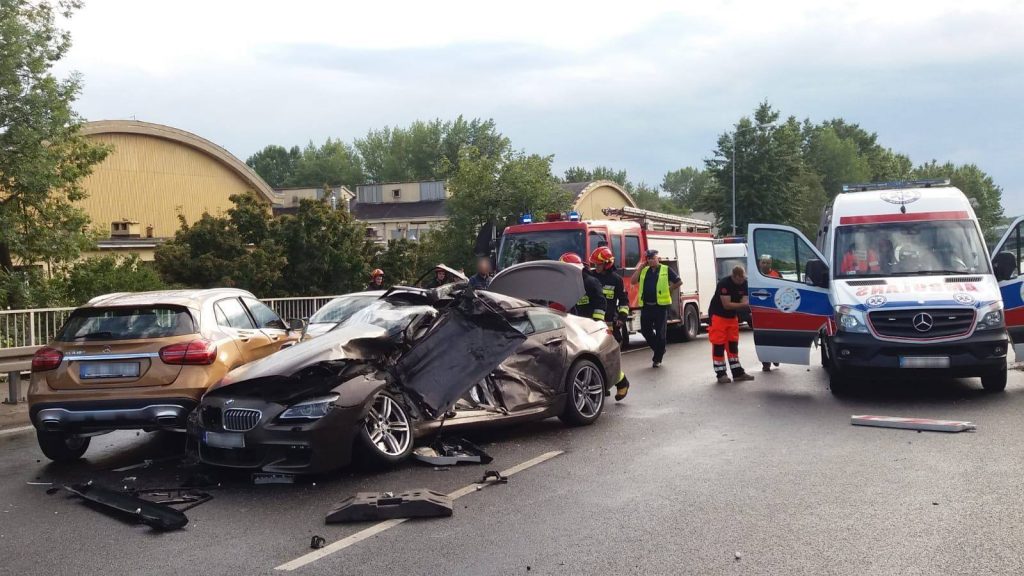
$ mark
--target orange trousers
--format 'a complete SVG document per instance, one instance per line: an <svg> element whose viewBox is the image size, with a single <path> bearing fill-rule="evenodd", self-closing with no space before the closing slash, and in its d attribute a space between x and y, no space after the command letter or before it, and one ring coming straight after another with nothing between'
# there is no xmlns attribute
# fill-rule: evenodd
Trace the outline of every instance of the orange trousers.
<svg viewBox="0 0 1024 576"><path fill-rule="evenodd" d="M745 372L740 363L738 354L739 322L737 318L727 318L712 314L708 334L712 347L712 357L714 370L717 376L726 375L726 361L728 358L728 366L733 376L741 375Z"/></svg>

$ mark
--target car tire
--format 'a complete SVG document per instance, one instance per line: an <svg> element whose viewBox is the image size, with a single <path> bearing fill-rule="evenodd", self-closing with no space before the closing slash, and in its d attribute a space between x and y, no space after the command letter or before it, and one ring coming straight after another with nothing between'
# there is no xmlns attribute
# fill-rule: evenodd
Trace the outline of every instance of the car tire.
<svg viewBox="0 0 1024 576"><path fill-rule="evenodd" d="M829 386L831 393L835 396L844 396L849 395L852 390L854 385L853 380L848 374L844 374L842 371L833 369L829 373Z"/></svg>
<svg viewBox="0 0 1024 576"><path fill-rule="evenodd" d="M606 383L606 379L603 370L593 362L581 359L574 363L567 374L566 383L566 403L563 411L559 418L565 423L571 426L583 426L592 424L599 418L604 406Z"/></svg>
<svg viewBox="0 0 1024 576"><path fill-rule="evenodd" d="M37 438L40 448L45 456L54 462L63 463L73 462L81 458L88 449L91 437L82 437L60 432L37 431Z"/></svg>
<svg viewBox="0 0 1024 576"><path fill-rule="evenodd" d="M700 324L699 316L695 307L691 305L687 305L684 310L682 317L679 322L668 326L667 335L668 339L673 342L687 342L696 339L699 334Z"/></svg>
<svg viewBox="0 0 1024 576"><path fill-rule="evenodd" d="M413 420L401 400L388 392L379 392L373 400L367 415L360 424L357 445L361 460L373 466L388 467L396 465L409 457L414 447L414 433Z"/></svg>
<svg viewBox="0 0 1024 576"><path fill-rule="evenodd" d="M1004 362L1002 367L998 369L994 369L986 373L981 376L982 386L986 392L1001 392L1005 390L1008 378L1007 367Z"/></svg>

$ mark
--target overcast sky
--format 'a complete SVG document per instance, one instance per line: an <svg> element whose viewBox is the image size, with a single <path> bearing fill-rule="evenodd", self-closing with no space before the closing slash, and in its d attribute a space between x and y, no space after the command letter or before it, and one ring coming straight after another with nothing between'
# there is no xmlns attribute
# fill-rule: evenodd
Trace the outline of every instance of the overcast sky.
<svg viewBox="0 0 1024 576"><path fill-rule="evenodd" d="M77 107L88 120L136 117L189 130L218 143L243 159L267 144L293 145L335 137L350 141L373 128L438 117L491 117L518 148L554 156L557 173L572 165L606 165L627 170L633 180L657 184L667 170L703 163L720 134L765 98L784 113L819 120L841 116L879 134L881 144L909 154L916 163L932 159L977 163L1002 185L1007 213L1024 213L1024 147L1021 99L1024 77L1024 3L1009 1L888 1L614 2L467 2L382 2L177 0L171 3L133 0L89 0L70 23L75 45L63 68L84 73L84 90Z"/></svg>

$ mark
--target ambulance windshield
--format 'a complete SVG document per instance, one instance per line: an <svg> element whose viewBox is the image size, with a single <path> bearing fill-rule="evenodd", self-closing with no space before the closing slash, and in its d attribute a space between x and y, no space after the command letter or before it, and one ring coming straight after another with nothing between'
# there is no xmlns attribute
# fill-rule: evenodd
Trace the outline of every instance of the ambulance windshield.
<svg viewBox="0 0 1024 576"><path fill-rule="evenodd" d="M940 220L878 223L836 227L835 256L835 278L990 273L990 266L984 244L973 221L967 220Z"/></svg>
<svg viewBox="0 0 1024 576"><path fill-rule="evenodd" d="M558 260L561 255L568 252L575 253L585 259L587 258L584 233L584 229L563 229L561 230L542 230L520 233L506 233L502 238L498 258L498 268L503 269L513 265L529 261L544 260Z"/></svg>

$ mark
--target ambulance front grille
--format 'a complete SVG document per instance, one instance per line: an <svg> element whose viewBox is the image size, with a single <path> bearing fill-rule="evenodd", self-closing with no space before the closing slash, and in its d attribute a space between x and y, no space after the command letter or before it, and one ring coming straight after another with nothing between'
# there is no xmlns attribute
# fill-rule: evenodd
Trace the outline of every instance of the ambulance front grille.
<svg viewBox="0 0 1024 576"><path fill-rule="evenodd" d="M869 313L869 320L875 332L881 336L905 339L928 339L947 338L966 335L974 324L975 313L973 309L917 309L895 310L877 310Z"/></svg>

